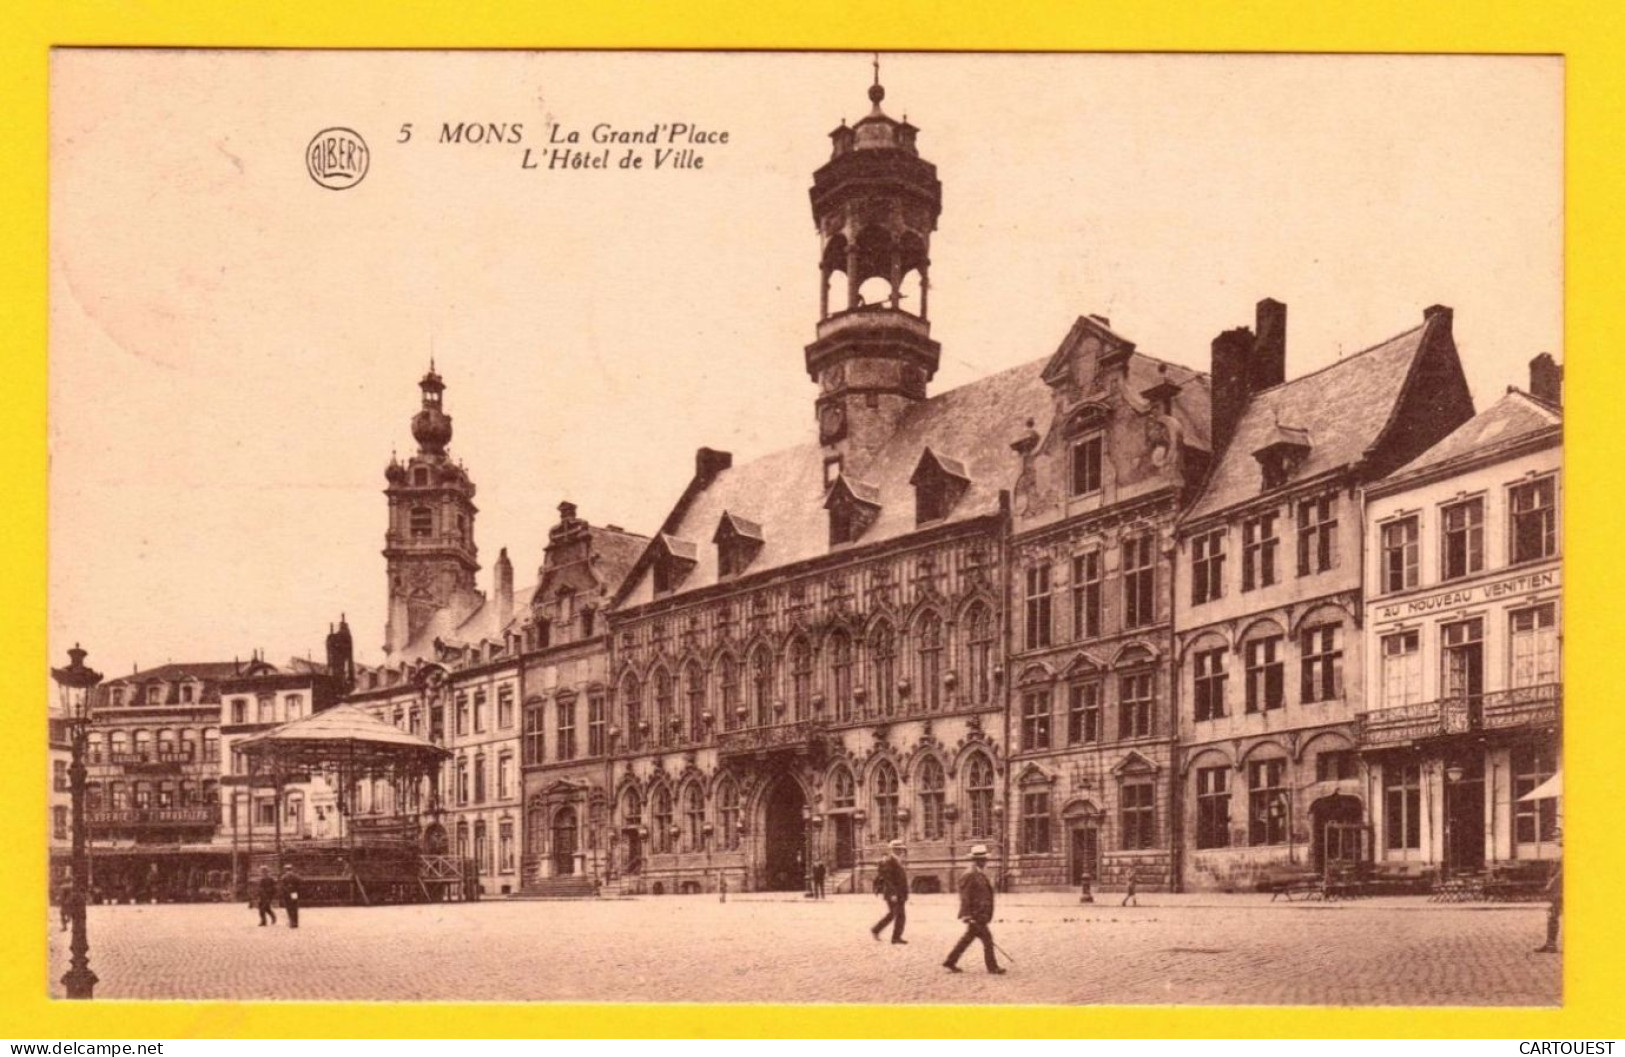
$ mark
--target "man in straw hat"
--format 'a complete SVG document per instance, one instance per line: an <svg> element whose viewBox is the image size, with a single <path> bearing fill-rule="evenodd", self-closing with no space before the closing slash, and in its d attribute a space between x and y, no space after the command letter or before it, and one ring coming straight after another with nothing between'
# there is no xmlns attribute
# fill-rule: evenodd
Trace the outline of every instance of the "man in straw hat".
<svg viewBox="0 0 1625 1057"><path fill-rule="evenodd" d="M906 921L906 904L909 893L908 877L904 862L906 847L903 841L899 839L890 841L890 851L879 865L874 888L887 901L888 913L870 929L871 934L878 942L881 932L888 923L892 924L891 943L896 944L907 944L902 936Z"/></svg>
<svg viewBox="0 0 1625 1057"><path fill-rule="evenodd" d="M956 963L974 939L981 939L986 967L989 974L1002 974L1007 971L997 964L994 941L988 926L994 912L994 889L985 871L989 853L985 844L976 844L971 849L972 870L962 877L959 883L960 904L958 918L966 924L966 930L949 954L943 965L951 972L962 972Z"/></svg>

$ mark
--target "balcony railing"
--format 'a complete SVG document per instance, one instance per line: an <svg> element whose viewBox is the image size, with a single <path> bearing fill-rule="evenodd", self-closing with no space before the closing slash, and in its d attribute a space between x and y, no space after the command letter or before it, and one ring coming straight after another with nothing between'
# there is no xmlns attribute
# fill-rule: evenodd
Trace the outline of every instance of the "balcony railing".
<svg viewBox="0 0 1625 1057"><path fill-rule="evenodd" d="M923 337L929 335L929 323L910 312L891 308L889 304L878 304L861 306L835 313L817 324L817 337L822 339L843 331L868 329L879 326L903 329Z"/></svg>
<svg viewBox="0 0 1625 1057"><path fill-rule="evenodd" d="M1475 698L1455 697L1372 711L1360 716L1360 737L1362 745L1375 746L1409 743L1430 738L1488 730L1505 730L1560 721L1563 684L1550 683L1489 693Z"/></svg>
<svg viewBox="0 0 1625 1057"><path fill-rule="evenodd" d="M784 751L806 752L821 749L825 743L826 724L821 720L805 720L797 722L752 727L720 733L718 737L718 750L723 756Z"/></svg>
<svg viewBox="0 0 1625 1057"><path fill-rule="evenodd" d="M159 826L198 826L219 824L220 810L218 805L161 808L107 809L88 809L85 816L87 825L94 827Z"/></svg>

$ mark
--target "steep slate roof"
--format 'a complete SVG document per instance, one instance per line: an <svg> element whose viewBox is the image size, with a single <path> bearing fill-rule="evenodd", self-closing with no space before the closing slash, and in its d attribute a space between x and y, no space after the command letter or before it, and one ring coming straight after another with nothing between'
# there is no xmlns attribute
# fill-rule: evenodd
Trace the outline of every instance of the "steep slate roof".
<svg viewBox="0 0 1625 1057"><path fill-rule="evenodd" d="M1422 348L1428 322L1326 367L1252 395L1226 450L1218 457L1205 488L1183 520L1196 521L1261 494L1261 470L1253 453L1278 438L1277 425L1306 433L1311 448L1292 476L1301 480L1357 462L1376 443L1392 417Z"/></svg>
<svg viewBox="0 0 1625 1057"><path fill-rule="evenodd" d="M1051 357L1044 357L939 394L910 408L880 451L862 470L858 486L866 500L872 494L880 507L877 518L847 550L905 536L916 530L914 493L911 478L927 446L938 458L965 471L969 483L944 520L931 523L933 528L998 513L1000 492L1014 486L1022 463L1010 446L1033 418L1039 430L1046 430L1054 408L1053 392L1041 376ZM672 595L677 596L718 583L717 548L709 544L724 511L761 525L763 545L745 571L746 575L831 554L822 447L815 442L777 451L720 472L683 510L669 534L698 545L695 566ZM1136 393L1166 377L1183 385L1195 380L1206 390L1206 378L1195 371L1136 353L1130 361L1130 383ZM655 600L647 564L619 601L625 605L640 605ZM1188 442L1205 449L1208 432L1206 421L1189 423Z"/></svg>
<svg viewBox="0 0 1625 1057"><path fill-rule="evenodd" d="M170 663L128 675L107 678L106 683L128 683L157 681L168 682L190 677L200 680L215 680L232 677L240 672L241 664L233 662Z"/></svg>
<svg viewBox="0 0 1625 1057"><path fill-rule="evenodd" d="M1562 412L1520 390L1512 389L1494 404L1469 420L1439 442L1390 476L1390 480L1411 475L1460 457L1485 453L1493 448L1508 446L1524 438L1563 425Z"/></svg>

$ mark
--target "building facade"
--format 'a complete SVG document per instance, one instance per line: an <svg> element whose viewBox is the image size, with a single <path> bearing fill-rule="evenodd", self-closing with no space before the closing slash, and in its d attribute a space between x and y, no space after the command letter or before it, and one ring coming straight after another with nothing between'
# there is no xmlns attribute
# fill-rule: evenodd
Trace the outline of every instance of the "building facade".
<svg viewBox="0 0 1625 1057"><path fill-rule="evenodd" d="M1144 356L1098 317L1081 318L1043 371L1051 396L1046 428L1017 442L1022 467L1014 489L1011 552L1013 607L1010 615L1012 882L1023 887L1124 883L1131 873L1147 888L1171 884L1174 772L1172 557L1175 525L1184 501L1202 481L1208 462L1209 380L1193 371Z"/></svg>
<svg viewBox="0 0 1625 1057"><path fill-rule="evenodd" d="M1256 328L1226 331L1212 342L1213 470L1179 525L1175 611L1180 762L1180 871L1186 888L1247 889L1357 853L1353 847L1327 846L1328 836L1366 823L1373 807L1358 750L1358 718L1364 702L1362 488L1410 461L1473 415L1453 338L1451 310L1429 307L1421 326L1292 381L1285 380L1286 307L1266 299L1258 304Z"/></svg>
<svg viewBox="0 0 1625 1057"><path fill-rule="evenodd" d="M1561 767L1562 671L1562 431L1560 369L1545 355L1532 363L1530 392L1513 390L1406 466L1369 487L1366 500L1366 663L1367 707L1360 722L1360 746L1368 765L1373 858L1386 866L1428 874L1469 874L1560 856L1558 797L1527 799Z"/></svg>
<svg viewBox="0 0 1625 1057"><path fill-rule="evenodd" d="M522 874L527 890L538 893L577 894L598 890L609 876L611 760L609 753L611 698L608 604L649 540L614 526L592 526L567 502L559 506L560 521L551 528L536 587L518 628L523 651L523 728L521 743L525 812Z"/></svg>

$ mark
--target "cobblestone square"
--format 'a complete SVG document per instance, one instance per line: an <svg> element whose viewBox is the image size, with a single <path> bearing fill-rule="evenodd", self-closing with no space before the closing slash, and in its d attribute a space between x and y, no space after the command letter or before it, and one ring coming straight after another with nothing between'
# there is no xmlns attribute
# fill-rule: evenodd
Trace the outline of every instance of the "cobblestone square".
<svg viewBox="0 0 1625 1057"><path fill-rule="evenodd" d="M100 978L97 998L225 1000L408 1000L537 1001L1194 1004L1551 1005L1561 1002L1561 958L1531 952L1544 938L1544 906L1440 906L1420 899L1286 904L1255 896L1149 895L1126 909L1109 893L1094 905L1079 905L1075 896L1034 894L1002 897L992 929L1011 971L1001 978L983 973L978 945L962 959L963 975L948 974L940 964L960 932L951 896L919 896L908 903L907 946L874 941L866 931L884 909L873 897L843 896L817 903L791 897L666 896L627 900L525 901L306 909L299 929L257 927L255 913L241 904L98 906L89 909L92 966ZM52 920L52 994L67 963L66 939Z"/></svg>

